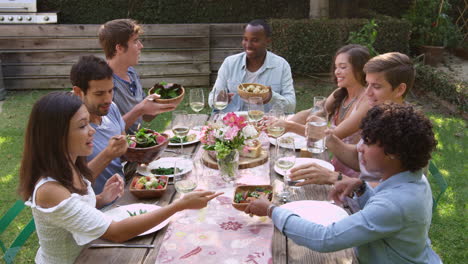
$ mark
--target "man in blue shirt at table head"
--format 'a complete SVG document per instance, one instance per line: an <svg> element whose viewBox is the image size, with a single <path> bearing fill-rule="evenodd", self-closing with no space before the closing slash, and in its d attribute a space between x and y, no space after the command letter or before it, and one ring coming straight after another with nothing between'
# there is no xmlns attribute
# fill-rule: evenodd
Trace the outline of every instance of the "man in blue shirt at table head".
<svg viewBox="0 0 468 264"><path fill-rule="evenodd" d="M137 66L143 45L139 38L143 31L142 27L134 20L130 19L117 19L105 23L100 27L98 35L100 43L105 53L107 61L113 72L114 91L113 100L117 106L126 124L126 131L133 132L137 130L138 126L143 120L148 122L154 119L158 114L174 110L178 104L162 104L156 103L151 100L145 100L146 96L142 87L140 79L136 71L133 67ZM147 99L158 98L158 95L152 94Z"/></svg>
<svg viewBox="0 0 468 264"><path fill-rule="evenodd" d="M125 124L116 106L112 101L114 86L112 79L112 70L104 59L93 56L83 56L72 66L70 77L73 87L73 93L81 98L90 114L90 124L96 131L93 137L93 151L92 155L88 156L88 166L92 170L95 181L93 183L93 188L96 194L100 194L106 186L107 179L114 177L116 183L123 186L123 170L120 158L127 150L127 144L125 134Z"/></svg>
<svg viewBox="0 0 468 264"><path fill-rule="evenodd" d="M217 79L213 89L227 89L230 96L230 101L227 107L222 111L229 112L247 110L247 103L243 101L237 93L237 87L242 83L258 83L270 87L269 97L264 101L265 107L265 111L269 111L275 105L282 107L285 112L292 113L295 111L296 101L291 70L287 61L281 57L272 53L267 50L267 46L271 43L271 27L263 20L257 20L250 21L245 27L242 41L242 45L244 52L227 57L219 69ZM209 104L213 107L213 91L211 91L209 97Z"/></svg>

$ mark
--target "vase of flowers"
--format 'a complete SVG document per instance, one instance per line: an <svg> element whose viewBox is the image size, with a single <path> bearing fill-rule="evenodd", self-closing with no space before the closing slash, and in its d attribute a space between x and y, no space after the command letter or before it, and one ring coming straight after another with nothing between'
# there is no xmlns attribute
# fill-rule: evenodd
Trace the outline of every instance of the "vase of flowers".
<svg viewBox="0 0 468 264"><path fill-rule="evenodd" d="M239 151L245 146L245 140L253 138L258 136L258 133L254 126L248 124L243 116L238 116L234 113L228 113L223 117L221 122L216 122L202 128L201 141L205 150L215 152L218 166L222 178L227 182L233 182L237 176L239 161Z"/></svg>

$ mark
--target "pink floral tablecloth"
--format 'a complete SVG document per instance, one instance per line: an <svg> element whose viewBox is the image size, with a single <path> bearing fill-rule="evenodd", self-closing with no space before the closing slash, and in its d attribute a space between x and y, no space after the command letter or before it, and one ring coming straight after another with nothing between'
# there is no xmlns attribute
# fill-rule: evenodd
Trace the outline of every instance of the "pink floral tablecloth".
<svg viewBox="0 0 468 264"><path fill-rule="evenodd" d="M199 187L217 191L224 192L224 195L218 197L211 201L207 207L201 210L188 210L180 212L173 217L166 233L157 258L156 263L198 263L207 264L211 263L222 264L234 264L247 263L251 264L272 263L271 244L274 228L271 220L266 217L250 216L232 207L232 202L234 187L228 186L222 181L218 171L204 167L203 175L199 176ZM240 177L236 184L270 184L270 175L269 161L263 165L250 169L240 170ZM193 158L200 157L202 150Z"/></svg>

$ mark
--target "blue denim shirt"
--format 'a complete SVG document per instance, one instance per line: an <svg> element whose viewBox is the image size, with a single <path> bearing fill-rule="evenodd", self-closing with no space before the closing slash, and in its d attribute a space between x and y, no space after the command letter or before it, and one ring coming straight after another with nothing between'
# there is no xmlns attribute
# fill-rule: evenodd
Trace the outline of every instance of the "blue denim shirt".
<svg viewBox="0 0 468 264"><path fill-rule="evenodd" d="M257 83L272 87L272 97L269 103L265 104L265 111L269 111L273 105L277 104L281 106L286 113L294 113L296 104L295 91L293 85L293 81L290 66L286 60L279 56L267 51L265 62L259 70ZM217 78L214 87L228 88L229 92L235 94L227 108L223 110L224 112L247 111L247 104L241 99L237 93L237 88L240 83L244 83L244 79L246 75L246 54L244 52L227 57L219 69ZM209 103L212 107L213 92L209 93Z"/></svg>
<svg viewBox="0 0 468 264"><path fill-rule="evenodd" d="M273 222L278 229L298 244L320 252L327 252L336 251L352 247L356 247L358 258L361 264L366 263L441 263L439 256L431 249L428 235L432 214L432 198L430 186L421 171L414 173L407 171L395 175L382 182L374 189L367 185L367 189L363 196L356 198L362 210L326 227L303 219L290 211L282 208L274 208L272 216Z"/></svg>

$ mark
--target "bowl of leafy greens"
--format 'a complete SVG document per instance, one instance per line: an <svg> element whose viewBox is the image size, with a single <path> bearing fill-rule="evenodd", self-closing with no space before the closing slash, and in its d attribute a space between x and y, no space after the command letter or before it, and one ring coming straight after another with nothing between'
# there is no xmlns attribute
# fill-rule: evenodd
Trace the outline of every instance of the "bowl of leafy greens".
<svg viewBox="0 0 468 264"><path fill-rule="evenodd" d="M133 135L127 135L127 139L128 145L127 151L122 157L122 159L128 161L133 162L137 162L141 164L148 164L152 161L159 158L162 153L166 148L168 146L169 140L168 141L169 135L162 133L162 134L147 128L142 128Z"/></svg>
<svg viewBox="0 0 468 264"><path fill-rule="evenodd" d="M179 104L183 99L185 94L185 90L183 86L179 84L162 82L158 82L160 83L156 83L153 87L149 89L148 93L149 95L153 94L157 94L161 97L159 98L154 100L154 102L158 103L167 104Z"/></svg>
<svg viewBox="0 0 468 264"><path fill-rule="evenodd" d="M241 185L243 186L238 186L235 190L234 194L233 203L232 202L233 207L240 211L244 211L250 202L260 198L260 197L264 196L271 202L273 198L273 187L270 185Z"/></svg>

